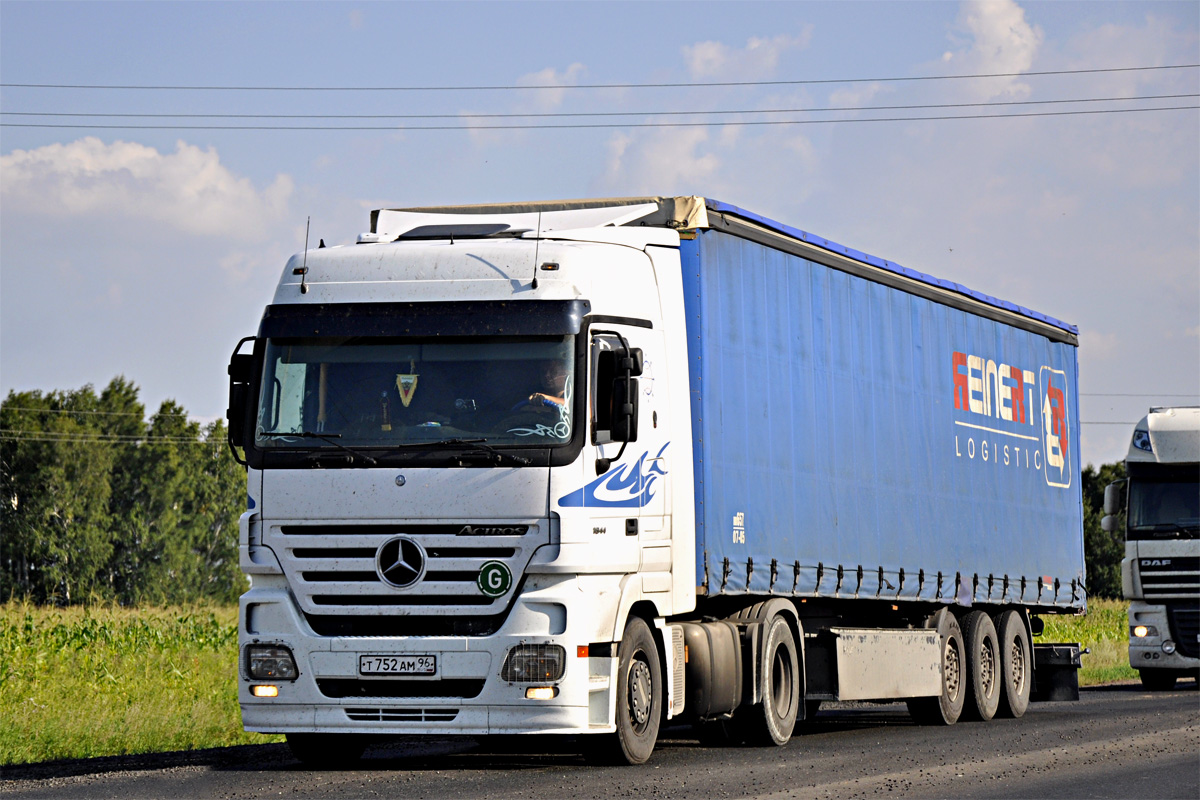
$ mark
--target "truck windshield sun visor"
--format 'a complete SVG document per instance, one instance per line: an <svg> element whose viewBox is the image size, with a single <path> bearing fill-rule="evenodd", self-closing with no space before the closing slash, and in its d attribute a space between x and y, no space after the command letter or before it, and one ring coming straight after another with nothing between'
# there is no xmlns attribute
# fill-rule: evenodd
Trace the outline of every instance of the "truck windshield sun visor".
<svg viewBox="0 0 1200 800"><path fill-rule="evenodd" d="M591 307L587 300L538 300L517 302L505 301L393 303L289 304L267 306L259 330L259 338L418 336L484 336L508 335L523 336L565 335L578 333Z"/></svg>

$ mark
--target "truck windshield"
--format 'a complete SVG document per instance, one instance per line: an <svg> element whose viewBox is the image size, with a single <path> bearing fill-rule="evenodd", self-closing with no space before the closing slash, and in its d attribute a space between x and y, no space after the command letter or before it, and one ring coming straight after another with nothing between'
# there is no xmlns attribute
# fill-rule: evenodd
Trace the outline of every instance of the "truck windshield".
<svg viewBox="0 0 1200 800"><path fill-rule="evenodd" d="M573 433L574 336L385 338L381 337L271 338L266 345L262 386L257 415L255 445L263 450L426 447L451 446L466 439L491 446L542 447L568 443Z"/></svg>
<svg viewBox="0 0 1200 800"><path fill-rule="evenodd" d="M1129 490L1128 527L1130 538L1196 538L1200 530L1200 485L1194 478L1174 480L1132 479Z"/></svg>

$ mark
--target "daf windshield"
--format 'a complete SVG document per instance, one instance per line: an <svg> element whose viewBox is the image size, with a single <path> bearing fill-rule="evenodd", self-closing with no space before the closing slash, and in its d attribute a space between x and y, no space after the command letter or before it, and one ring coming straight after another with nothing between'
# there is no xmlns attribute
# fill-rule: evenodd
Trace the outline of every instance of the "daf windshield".
<svg viewBox="0 0 1200 800"><path fill-rule="evenodd" d="M365 448L372 454L377 450L463 445L545 447L569 443L573 432L574 336L558 336L270 338L266 344L263 379L256 420L255 445L264 450Z"/></svg>
<svg viewBox="0 0 1200 800"><path fill-rule="evenodd" d="M1168 478L1131 478L1129 491L1128 526L1130 538L1195 538L1200 531L1200 485L1193 470L1190 476L1173 475Z"/></svg>

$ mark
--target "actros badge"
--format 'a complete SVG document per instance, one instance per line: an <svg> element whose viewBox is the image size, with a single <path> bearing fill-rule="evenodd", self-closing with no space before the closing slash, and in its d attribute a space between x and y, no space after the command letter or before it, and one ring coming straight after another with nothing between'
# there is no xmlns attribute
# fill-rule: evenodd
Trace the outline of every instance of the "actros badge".
<svg viewBox="0 0 1200 800"><path fill-rule="evenodd" d="M406 588L415 584L423 577L426 569L426 553L419 543L406 536L397 536L386 541L378 549L376 555L376 564L377 572L382 581L397 588Z"/></svg>

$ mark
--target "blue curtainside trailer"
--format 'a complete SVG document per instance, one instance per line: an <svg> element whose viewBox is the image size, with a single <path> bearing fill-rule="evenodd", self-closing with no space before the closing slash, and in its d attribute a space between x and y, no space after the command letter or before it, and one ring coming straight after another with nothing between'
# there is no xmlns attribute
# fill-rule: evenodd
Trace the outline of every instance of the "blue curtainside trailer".
<svg viewBox="0 0 1200 800"><path fill-rule="evenodd" d="M1070 325L844 248L803 233L719 203L709 206L750 225L704 229L680 245L687 315L696 507L697 583L704 595L779 593L822 598L872 598L956 603L1016 603L1029 607L1082 609L1085 601L1077 387L1077 330Z"/></svg>

